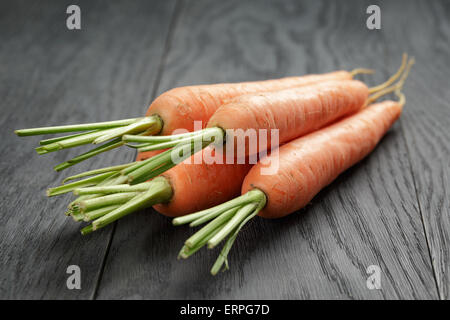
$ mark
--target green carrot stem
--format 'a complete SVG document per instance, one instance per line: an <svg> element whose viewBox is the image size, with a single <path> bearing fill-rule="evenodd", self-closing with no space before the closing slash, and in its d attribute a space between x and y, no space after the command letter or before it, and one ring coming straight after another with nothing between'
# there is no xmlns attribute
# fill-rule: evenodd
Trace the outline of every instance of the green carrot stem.
<svg viewBox="0 0 450 320"><path fill-rule="evenodd" d="M124 204L141 193L138 192L129 192L125 193L118 193L94 198L81 201L77 204L80 212L85 212L103 207L111 205L120 204Z"/></svg>
<svg viewBox="0 0 450 320"><path fill-rule="evenodd" d="M191 227L199 225L214 218L222 213L235 207L241 207L246 204L253 202L257 203L261 201L265 197L264 193L257 189L253 189L243 195L224 203L211 208L200 211L187 215L173 219L172 223L177 226L184 224L191 223Z"/></svg>
<svg viewBox="0 0 450 320"><path fill-rule="evenodd" d="M229 234L256 208L257 204L253 203L249 203L238 210L238 211L230 220L213 238L208 241L208 248L212 249L219 243Z"/></svg>
<svg viewBox="0 0 450 320"><path fill-rule="evenodd" d="M95 131L83 132L75 134L58 137L47 139L42 140L38 143L41 145L46 145L50 144L64 140L73 138L88 134L99 131L97 130L93 130Z"/></svg>
<svg viewBox="0 0 450 320"><path fill-rule="evenodd" d="M152 144L146 143L141 143L134 145L129 143L125 143L126 146L136 149L139 149L146 146L150 146Z"/></svg>
<svg viewBox="0 0 450 320"><path fill-rule="evenodd" d="M47 196L53 196L63 194L71 191L77 188L81 188L82 187L95 185L116 173L112 172L107 172L102 174L85 179L60 186L52 188L47 189Z"/></svg>
<svg viewBox="0 0 450 320"><path fill-rule="evenodd" d="M142 182L146 178L152 176L151 172L156 169L163 166L167 170L171 168L192 155L194 153L201 150L197 150L198 146L204 148L208 145L214 142L215 137L220 136L223 140L224 132L221 128L209 128L200 131L198 135L197 133L183 143L177 143L177 141L170 142L171 144L175 144L172 149L167 150L154 157L146 160L140 165L135 168L128 168L124 170L129 178L128 182L131 184ZM164 144L160 144L160 149L165 149L168 145ZM179 156L174 161L175 155Z"/></svg>
<svg viewBox="0 0 450 320"><path fill-rule="evenodd" d="M95 148L76 157L55 166L54 169L56 172L61 171L65 169L81 162L87 159L104 152L109 151L113 149L121 146L124 144L120 139L116 139L109 142L101 146Z"/></svg>
<svg viewBox="0 0 450 320"><path fill-rule="evenodd" d="M78 222L83 221L84 217L84 215L82 213L78 212L72 212L70 216L74 219L74 221Z"/></svg>
<svg viewBox="0 0 450 320"><path fill-rule="evenodd" d="M133 199L120 207L105 215L100 218L93 221L92 225L94 230L101 228L124 216L129 214L137 210L145 208L153 205L159 203L164 203L169 201L172 196L172 189L167 179L163 177L158 177L151 181L151 185L147 191L137 196Z"/></svg>
<svg viewBox="0 0 450 320"><path fill-rule="evenodd" d="M60 126L46 127L14 130L18 136L27 136L48 134L52 134L69 132L84 131L92 130L113 128L121 126L126 126L135 122L143 118L134 118L130 119L126 119L114 121L103 122L82 124L70 125Z"/></svg>
<svg viewBox="0 0 450 320"><path fill-rule="evenodd" d="M233 215L238 211L239 207L237 207L226 211L222 214L210 222L185 241L185 245L190 248L195 247L198 243L212 232L222 225L227 221L230 220Z"/></svg>
<svg viewBox="0 0 450 320"><path fill-rule="evenodd" d="M125 182L122 176L119 176L118 173L114 173L114 174L97 184L97 186L105 186L109 185L122 184ZM74 200L68 205L69 210L79 210L78 205L78 203L84 200L86 200L96 198L102 196L101 194L95 194L91 195L82 195L78 197Z"/></svg>
<svg viewBox="0 0 450 320"><path fill-rule="evenodd" d="M224 224L218 226L218 227L208 234L203 238L193 247L192 248L185 245L182 248L179 253L178 258L181 258L186 259L193 254L199 250L214 236L219 232L221 228L226 222L225 220Z"/></svg>
<svg viewBox="0 0 450 320"><path fill-rule="evenodd" d="M172 141L165 142L161 143L146 145L148 146L139 147L138 150L139 152L143 152L159 150L170 148L171 148L180 143L189 143L194 138L187 138L184 140L180 140L176 142Z"/></svg>
<svg viewBox="0 0 450 320"><path fill-rule="evenodd" d="M146 175L141 176L138 178L130 182L131 185L141 184L142 183L160 175L161 174L167 171L174 166L170 164L165 164L167 165L163 165L152 171L147 173Z"/></svg>
<svg viewBox="0 0 450 320"><path fill-rule="evenodd" d="M93 143L96 144L104 142L108 140L121 137L126 134L144 132L142 131L147 131L147 134L156 134L160 132L162 128L162 119L158 116L150 116L141 119L138 121L127 126L118 128L99 137L94 140Z"/></svg>
<svg viewBox="0 0 450 320"><path fill-rule="evenodd" d="M177 139L168 141L151 144L148 146L144 146L137 149L141 152L151 151L164 149L171 148L178 145L186 143L189 143L200 139L198 138L203 138L203 134L201 133L196 134L198 135L192 135L181 139Z"/></svg>
<svg viewBox="0 0 450 320"><path fill-rule="evenodd" d="M127 184L123 184L108 186L88 187L76 189L74 190L74 194L77 195L100 194L108 194L128 192L142 192L147 191L150 185L150 181L146 183L143 183L132 186Z"/></svg>
<svg viewBox="0 0 450 320"><path fill-rule="evenodd" d="M165 167L164 171L166 171L178 164L179 162L173 160L173 154L178 153L179 156L177 160L182 161L191 156L196 150L197 142L195 141L189 145L189 143L177 146L172 149L167 150L156 156L146 160L145 159L146 163L138 168L127 174L128 178L128 183L135 184L144 181L150 176L155 176L151 172L161 167ZM200 140L197 141L201 142Z"/></svg>
<svg viewBox="0 0 450 320"><path fill-rule="evenodd" d="M123 175L127 175L132 172L145 165L151 162L156 161L161 158L163 157L165 152L163 152L159 154L147 159L140 161L138 161L133 165L127 168L122 170L121 173Z"/></svg>
<svg viewBox="0 0 450 320"><path fill-rule="evenodd" d="M93 228L93 226L91 225L89 225L85 227L81 230L81 233L82 235L86 235L94 231Z"/></svg>
<svg viewBox="0 0 450 320"><path fill-rule="evenodd" d="M181 139L199 134L200 131L195 131L191 132L166 136L147 136L127 135L123 135L122 139L127 142L135 142L150 143L163 142L172 141L177 139Z"/></svg>
<svg viewBox="0 0 450 320"><path fill-rule="evenodd" d="M107 167L104 168L87 171L79 174L68 177L63 180L62 183L64 183L68 181L74 180L88 176L96 175L99 174L107 172L116 172L126 168L138 162L132 162L130 163Z"/></svg>
<svg viewBox="0 0 450 320"><path fill-rule="evenodd" d="M127 172L128 182L130 183L142 176L146 175L153 170L158 167L168 162L168 158L170 157L170 150L167 150L156 156L143 161L144 162L141 166L137 166L134 170L128 173ZM130 171L128 170L123 170L126 171Z"/></svg>
<svg viewBox="0 0 450 320"><path fill-rule="evenodd" d="M220 253L218 258L215 262L210 272L212 275L216 275L219 271L225 262L226 269L228 269L228 264L227 257L230 250L239 232L246 223L259 213L261 209L265 206L266 202L265 197L264 200L259 203L254 211L243 220L239 225L232 233L230 237L227 240L223 248Z"/></svg>
<svg viewBox="0 0 450 320"><path fill-rule="evenodd" d="M85 212L84 213L84 221L90 221L99 218L112 211L120 207L120 204L116 204L118 205L113 205L102 207L101 208Z"/></svg>
<svg viewBox="0 0 450 320"><path fill-rule="evenodd" d="M36 149L37 153L42 155L48 153L79 146L91 143L97 138L106 133L116 129L107 129L106 131L100 130L102 131L97 131L89 133L76 137L64 140L59 141L51 144L41 146Z"/></svg>

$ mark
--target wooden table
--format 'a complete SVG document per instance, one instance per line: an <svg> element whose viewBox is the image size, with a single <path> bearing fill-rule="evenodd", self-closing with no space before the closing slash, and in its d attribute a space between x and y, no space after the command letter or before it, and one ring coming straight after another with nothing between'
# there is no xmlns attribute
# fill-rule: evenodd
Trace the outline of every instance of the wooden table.
<svg viewBox="0 0 450 320"><path fill-rule="evenodd" d="M256 299L440 299L449 299L450 245L449 190L450 93L449 84L450 3L446 1L226 1L75 1L81 8L82 30L71 31L66 28L66 1L11 1L0 2L0 131L2 136L0 211L0 298L5 299L139 299L143 298ZM112 226L84 237L79 234L79 225L62 214L71 196L46 198L44 190L59 183L62 177L85 170L131 161L135 153L124 148L87 161L56 175L51 166L80 153L80 148L39 156L34 151L39 137L19 138L12 133L17 128L119 119L141 115L154 97L172 87L190 84L254 80L361 67L376 68L376 75L361 78L371 85L384 81L399 65L402 51L414 55L417 61L404 89L407 99L404 113L373 153L326 188L303 210L286 218L272 221L256 218L242 231L230 255L231 270L212 278L208 272L218 252L203 250L184 262L175 259L183 242L193 231L186 227L171 227L171 220L149 209L124 218ZM381 30L366 29L366 6L377 3L381 6ZM81 290L67 290L68 265L78 265L81 269ZM369 290L366 284L370 264L381 268L381 290Z"/></svg>

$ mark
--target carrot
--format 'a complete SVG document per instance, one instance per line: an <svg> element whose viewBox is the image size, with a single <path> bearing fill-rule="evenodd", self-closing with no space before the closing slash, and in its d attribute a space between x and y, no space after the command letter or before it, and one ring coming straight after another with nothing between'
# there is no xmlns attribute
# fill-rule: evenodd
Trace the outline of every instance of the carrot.
<svg viewBox="0 0 450 320"><path fill-rule="evenodd" d="M189 144L207 146L213 142L216 147L221 146L223 140L228 144L232 140L235 147L242 146L239 141L245 141L245 151L241 156L249 153L248 141L242 137L247 129L253 129L257 132L261 129L267 129L267 135L271 134L270 129L279 129L279 144L313 131L330 123L341 117L355 112L362 107L368 97L368 88L361 82L353 80L344 80L342 81L331 81L304 87L264 93L252 96L243 96L236 100L221 107L211 118L206 129L192 133L163 137L138 137L126 135L122 138L127 142L150 141L156 141L156 144L138 148L139 151L147 151L159 148L169 148L165 152L161 153L159 159L151 158L138 170L128 173L128 182L132 184L142 182L149 178L149 174L162 164L170 168L177 164L172 154L181 150L181 159L188 157L199 148L189 148ZM227 129L242 129L239 134L231 135ZM253 153L263 151L258 142ZM268 149L270 146L270 137L266 137ZM257 136L258 141L263 137Z"/></svg>
<svg viewBox="0 0 450 320"><path fill-rule="evenodd" d="M214 247L229 234L241 228L244 222L256 215L266 218L279 218L289 214L303 207L322 189L333 181L341 173L362 159L372 151L382 137L400 115L402 108L402 104L391 101L374 104L349 117L323 129L292 141L280 147L277 155L273 154L268 158L277 156L280 165L276 175L261 175L261 162L253 166L245 178L242 187L242 196L219 206L180 218L174 219L173 223L177 225L190 222L199 225L195 221L208 215L215 219L200 231L202 236L195 236L194 241L188 239L180 254L183 258L190 256L190 251L198 245L197 238L203 239L213 229L222 228L207 243L210 248ZM221 257L228 253L230 244L225 244L226 254L222 253L217 263L212 270L215 275L224 261ZM212 223L231 210L236 210L226 220L217 226Z"/></svg>
<svg viewBox="0 0 450 320"><path fill-rule="evenodd" d="M364 105L371 101L368 97L370 93L382 92L386 87L400 76L406 66L405 55L401 67L389 80L373 89L368 88L364 83L354 80L331 80L304 86L275 91L267 91L249 95L242 95L221 106L211 117L205 129L178 135L149 137L128 135L123 136L123 141L140 143L137 147L140 152L162 149L168 149L156 159L149 158L139 169L128 174L128 182L133 184L142 182L151 177L151 172L162 165L170 168L174 166L181 160L190 156L193 151L198 151L198 146L205 147L214 142L215 146L222 146L223 142L232 142L235 147L239 146L245 151L239 156L252 155L268 149L271 145L269 136L274 129L278 130L280 144L318 129L329 124L342 117L356 112ZM257 140L253 145L254 149L250 150L249 142L245 137L249 128L255 131ZM267 144L259 144L264 134ZM176 162L174 159L174 154L181 153ZM262 128L266 133L260 135Z"/></svg>
<svg viewBox="0 0 450 320"><path fill-rule="evenodd" d="M389 101L373 104L348 117L322 129L291 141L280 147L277 152L268 155L266 161L261 161L252 167L243 182L241 196L215 207L174 219L172 224L177 225L189 223L194 227L210 220L208 224L187 240L180 252L180 257L187 258L206 244L212 249L230 234L219 257L210 272L214 275L219 271L224 263L227 267L226 258L239 231L252 217L258 215L264 218L281 218L302 208L311 201L318 192L333 181L343 172L367 156L376 146L388 130L400 116L405 102L404 95L399 91L408 73L408 68L399 84L388 91L395 89L397 94L400 98L399 102ZM272 163L278 161L279 165L276 174L266 175L262 173L266 163Z"/></svg>
<svg viewBox="0 0 450 320"><path fill-rule="evenodd" d="M154 100L148 109L145 117L105 122L15 130L17 136L25 136L73 132L82 131L79 133L40 141L41 146L35 149L39 155L91 143L95 144L106 143L54 167L55 171L60 171L96 155L124 145L121 137L126 134L143 135L171 134L175 130L181 128L191 131L194 129L194 121L201 121L206 124L211 115L226 101L245 94L296 87L331 79L339 80L352 79L354 75L361 73L371 73L371 70L363 69L356 69L352 72L340 71L317 75L308 75L300 77L291 77L274 80L236 83L230 83L181 87L167 91Z"/></svg>
<svg viewBox="0 0 450 320"><path fill-rule="evenodd" d="M273 91L302 86L329 80L347 80L352 79L353 73L346 71L338 71L329 73L317 75L308 75L300 77L292 77L270 80L250 82L190 86L172 89L159 96L151 105L146 114L148 116L155 114L164 119L164 126L161 132L162 135L169 135L177 129L182 128L192 131L194 130L194 121L201 121L205 125L211 117L221 105L234 98L242 95L268 91Z"/></svg>
<svg viewBox="0 0 450 320"><path fill-rule="evenodd" d="M134 211L155 205L157 211L167 216L174 217L213 206L217 204L228 200L238 195L244 178L251 167L249 164L207 164L203 161L196 165L192 158L191 163L187 160L156 178L152 180L132 186L125 184L120 172L140 163L140 162L100 169L72 177L67 178L66 181L91 175L92 177L49 189L47 195L52 196L72 191L80 197L69 205L68 215L72 216L77 221L89 221L93 220L92 224L82 229L82 233L86 234L97 229L101 228Z"/></svg>

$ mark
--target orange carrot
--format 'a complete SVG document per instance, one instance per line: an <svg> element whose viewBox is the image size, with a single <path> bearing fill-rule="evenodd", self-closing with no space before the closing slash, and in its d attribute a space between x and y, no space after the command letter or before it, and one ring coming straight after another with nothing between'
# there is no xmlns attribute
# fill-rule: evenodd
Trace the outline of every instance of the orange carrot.
<svg viewBox="0 0 450 320"><path fill-rule="evenodd" d="M201 121L204 127L213 113L224 103L240 95L296 87L333 79L338 80L352 79L355 74L362 73L370 73L372 70L356 69L352 72L340 71L317 75L309 75L298 77L291 77L273 80L249 82L191 86L175 88L164 93L155 99L148 109L145 117L113 121L95 123L38 128L16 130L15 133L20 136L27 136L82 131L79 133L50 139L42 140L36 150L39 155L91 143L95 144L106 143L54 167L55 171L60 171L96 155L124 145L121 137L126 134L142 135L146 136L161 134L167 135L180 128L190 131L194 130L194 121Z"/></svg>
<svg viewBox="0 0 450 320"><path fill-rule="evenodd" d="M273 91L302 86L329 80L348 80L353 78L352 73L347 71L337 71L330 73L297 77L290 77L278 79L261 81L236 83L227 83L208 85L202 85L182 87L172 89L164 93L154 100L147 111L146 116L157 115L163 119L164 124L161 135L170 135L176 129L183 128L189 131L194 131L194 121L201 121L205 127L210 118L221 105L232 99L241 95L269 91Z"/></svg>
<svg viewBox="0 0 450 320"><path fill-rule="evenodd" d="M244 179L241 196L218 206L172 220L175 225L190 223L195 226L210 220L214 219L203 228L187 240L180 253L181 257L187 258L205 244L210 248L214 247L226 237L231 234L211 271L215 275L226 261L227 255L239 231L248 220L257 215L267 218L279 218L287 215L303 207L322 189L333 181L341 173L358 162L370 153L391 126L400 116L404 102L404 98L402 94L399 102L387 101L371 105L355 114L322 129L300 138L291 141L280 147L278 151L268 156L269 162L278 161L279 165L277 172L271 175L262 175L265 164L261 161L252 168Z"/></svg>
<svg viewBox="0 0 450 320"><path fill-rule="evenodd" d="M403 107L400 103L392 101L384 101L365 108L358 113L321 130L312 133L308 135L290 142L280 147L279 153L269 156L275 162L275 157L279 157L279 168L277 174L261 176L261 167L265 166L260 162L253 167L245 178L242 188L243 194L253 189L259 189L267 196L266 206L257 214L266 218L280 218L303 207L322 189L336 179L338 175L361 160L372 151L387 131L400 116Z"/></svg>
<svg viewBox="0 0 450 320"><path fill-rule="evenodd" d="M201 130L197 133L179 134L180 139L175 139L171 136L167 136L164 142L159 141L165 137L147 137L123 136L124 141L149 141L158 140L157 144L138 149L142 151L152 150L153 147L160 148L174 147L174 150L181 149L187 144L179 142L184 140L190 142L194 146L200 143L205 146L215 141L215 145L221 146L224 140L228 144L233 139L235 148L239 146L246 149L240 156L250 155L249 140L242 137L247 129L255 130L257 139L261 139L259 129L267 129L267 148L271 145L270 141L271 129L277 129L279 134L279 143L281 144L322 127L344 116L355 112L363 106L368 97L369 90L366 85L359 81L353 80L343 80L341 81L328 81L318 84L279 91L260 93L256 95L243 96L234 101L223 106L212 116L208 124L208 128ZM158 158L151 158L138 170L128 173L128 182L133 184L142 182L153 176L152 172L163 165L169 168L177 164L173 157L172 148L160 154ZM188 157L191 153L187 149L183 151L181 159ZM255 148L256 152L265 151L257 141ZM244 131L225 132L228 129L241 129ZM196 150L191 146L191 152ZM244 145L239 141L246 141Z"/></svg>
<svg viewBox="0 0 450 320"><path fill-rule="evenodd" d="M265 92L254 95L241 96L236 100L219 108L209 121L207 127L212 128L216 127L226 130L236 130L241 129L245 131L249 129L258 130L267 128L267 136L268 148L270 144L270 130L279 129L279 140L280 144L318 129L342 117L355 112L362 107L369 95L369 89L364 83L354 80L345 80L343 81L327 81L312 85L273 92ZM235 147L243 133L233 135L234 141ZM247 145L246 154L250 150Z"/></svg>
<svg viewBox="0 0 450 320"><path fill-rule="evenodd" d="M232 142L236 151L238 147L242 153L234 154L241 157L255 154L264 151L272 146L271 139L273 130L277 130L279 137L277 143L281 144L330 124L340 118L356 112L363 106L374 99L368 95L379 97L377 92L383 92L386 86L396 80L402 73L406 65L404 60L402 65L396 74L383 84L376 87L376 90L370 89L362 82L354 80L331 80L298 87L275 91L267 91L254 94L242 95L221 106L211 117L205 129L194 132L169 136L141 137L130 135L123 136L123 141L134 142L141 142L138 151L147 151L161 149L168 149L155 160L151 158L138 170L128 173L128 182L133 184L142 182L153 176L152 172L163 166L170 168L176 165L182 159L189 157L193 152L214 142L216 146L222 146L225 141L228 146ZM245 139L251 129L256 139ZM182 155L175 161L173 157L174 153ZM266 143L259 143L264 136Z"/></svg>
<svg viewBox="0 0 450 320"><path fill-rule="evenodd" d="M252 166L248 164L226 164L224 159L223 164L205 164L203 160L202 163L198 164L182 162L181 164L160 175L169 181L173 191L173 196L169 202L155 205L154 208L159 212L167 216L174 217L180 216L216 205L232 198L239 194L243 179Z"/></svg>

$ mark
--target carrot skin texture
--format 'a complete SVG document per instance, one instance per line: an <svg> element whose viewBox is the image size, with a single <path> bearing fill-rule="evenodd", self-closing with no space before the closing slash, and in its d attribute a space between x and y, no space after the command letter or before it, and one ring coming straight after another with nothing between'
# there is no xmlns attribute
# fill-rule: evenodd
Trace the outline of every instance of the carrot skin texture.
<svg viewBox="0 0 450 320"><path fill-rule="evenodd" d="M230 129L236 130L241 129L245 131L249 129L267 129L267 142L270 147L270 130L279 129L279 140L280 144L314 131L331 123L338 119L356 112L364 105L369 93L367 86L362 82L355 80L332 80L301 87L271 92L264 92L253 95L244 95L219 108L209 121L208 127L219 127L225 130ZM234 137L234 146L238 145L238 133ZM245 153L249 153L248 140Z"/></svg>
<svg viewBox="0 0 450 320"><path fill-rule="evenodd" d="M244 178L252 166L246 162L246 164L226 164L224 154L223 157L223 164L206 164L204 160L199 164L195 164L193 157L189 158L161 175L167 178L172 187L173 195L169 203L165 204L160 204L153 206L157 211L169 217L175 217L183 215L208 208L229 200L239 195ZM190 159L191 163L187 163Z"/></svg>
<svg viewBox="0 0 450 320"><path fill-rule="evenodd" d="M385 101L366 107L356 114L335 123L323 129L292 141L279 148L279 169L276 175L261 175L261 169L263 165L259 162L248 173L243 183L242 194L254 188L259 188L267 195L267 204L259 215L265 218L280 218L300 209L310 202L313 197L322 189L333 181L341 173L361 160L373 150L387 131L400 116L402 109L401 105L393 101Z"/></svg>
<svg viewBox="0 0 450 320"><path fill-rule="evenodd" d="M204 128L209 119L219 107L227 101L244 94L252 94L265 91L279 90L307 85L322 81L333 80L347 80L352 79L351 73L346 71L336 71L330 73L297 77L290 77L272 80L249 82L190 86L175 88L165 92L155 99L146 112L147 116L156 114L160 116L164 122L161 134L166 135L172 134L174 130L182 128L190 131L194 131L194 121L201 121Z"/></svg>

